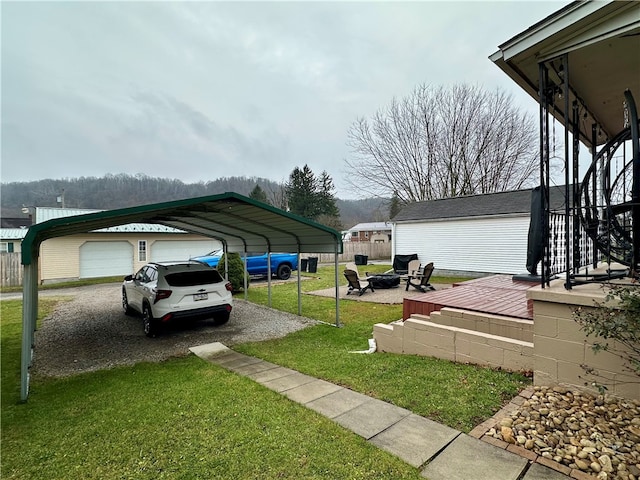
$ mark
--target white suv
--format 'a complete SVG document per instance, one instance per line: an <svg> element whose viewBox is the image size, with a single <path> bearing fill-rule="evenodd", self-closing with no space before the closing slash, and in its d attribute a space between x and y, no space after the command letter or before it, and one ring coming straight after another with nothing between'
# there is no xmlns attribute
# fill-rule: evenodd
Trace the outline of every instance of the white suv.
<svg viewBox="0 0 640 480"><path fill-rule="evenodd" d="M183 262L181 263L150 263L141 268L135 275L129 275L124 278L122 289L122 306L126 314L131 314L135 311L142 314L144 331L147 336L152 337L157 335L160 325L173 320L213 318L217 326L228 322L233 303L231 283L225 280L216 269L198 262Z"/></svg>

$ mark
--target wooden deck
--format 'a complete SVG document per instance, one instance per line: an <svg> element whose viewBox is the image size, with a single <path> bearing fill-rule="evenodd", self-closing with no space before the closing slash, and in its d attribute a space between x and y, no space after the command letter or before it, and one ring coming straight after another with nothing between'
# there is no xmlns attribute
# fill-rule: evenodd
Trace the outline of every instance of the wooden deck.
<svg viewBox="0 0 640 480"><path fill-rule="evenodd" d="M479 312L518 318L522 319L533 320L533 304L526 296L526 290L538 284L521 281L514 281L511 276L505 275L488 276L456 284L450 289L429 292L410 298L405 298L403 302L403 319L405 320L413 314L420 314L427 315L444 307L451 307Z"/></svg>

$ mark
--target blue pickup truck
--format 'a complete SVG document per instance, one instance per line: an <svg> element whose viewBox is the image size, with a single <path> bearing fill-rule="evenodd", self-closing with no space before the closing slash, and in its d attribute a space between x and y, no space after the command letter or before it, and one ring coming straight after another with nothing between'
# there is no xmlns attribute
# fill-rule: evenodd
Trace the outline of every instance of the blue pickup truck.
<svg viewBox="0 0 640 480"><path fill-rule="evenodd" d="M285 280L291 277L291 272L297 270L298 258L298 254L282 253L271 253L271 272L277 276L277 278ZM247 265L247 270L250 275L267 275L268 271L267 264L267 253L248 253L246 261ZM223 254L223 250L216 250L203 256L191 258L216 268ZM244 257L242 256L244 262Z"/></svg>

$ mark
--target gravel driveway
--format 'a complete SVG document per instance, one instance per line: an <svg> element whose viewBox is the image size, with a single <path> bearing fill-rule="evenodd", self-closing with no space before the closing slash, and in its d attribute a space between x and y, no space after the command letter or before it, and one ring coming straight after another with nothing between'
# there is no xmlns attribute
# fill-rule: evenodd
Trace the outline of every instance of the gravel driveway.
<svg viewBox="0 0 640 480"><path fill-rule="evenodd" d="M229 322L222 326L213 326L211 322L203 321L185 326L170 328L157 338L148 338L143 334L141 318L137 316L129 317L124 314L121 307L121 284L105 284L92 286L41 292L41 296L73 297L71 301L62 302L52 314L44 320L41 327L35 334L35 354L33 368L34 374L59 377L121 365L128 365L144 361L158 362L174 356L187 355L189 347L214 342L220 342L228 346L241 343L282 337L316 323L310 319L282 312L234 298L234 307Z"/></svg>

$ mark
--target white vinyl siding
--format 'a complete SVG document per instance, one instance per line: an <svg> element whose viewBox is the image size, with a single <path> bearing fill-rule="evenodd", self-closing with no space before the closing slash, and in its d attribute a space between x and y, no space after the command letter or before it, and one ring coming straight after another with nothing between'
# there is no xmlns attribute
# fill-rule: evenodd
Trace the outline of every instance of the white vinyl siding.
<svg viewBox="0 0 640 480"><path fill-rule="evenodd" d="M90 278L123 275L131 274L133 270L133 246L128 241L116 241L106 242L90 241L83 244L80 248L80 278Z"/></svg>
<svg viewBox="0 0 640 480"><path fill-rule="evenodd" d="M205 255L210 252L217 249L222 248L221 242L214 240L200 240L188 241L190 240L178 241L163 240L152 243L150 247L150 257L152 262L175 261L185 261L193 257Z"/></svg>
<svg viewBox="0 0 640 480"><path fill-rule="evenodd" d="M416 253L423 264L433 262L436 269L454 270L464 272L473 272L515 274L526 272L527 242L529 223L529 215L504 217L489 217L395 224L395 254L407 254Z"/></svg>

